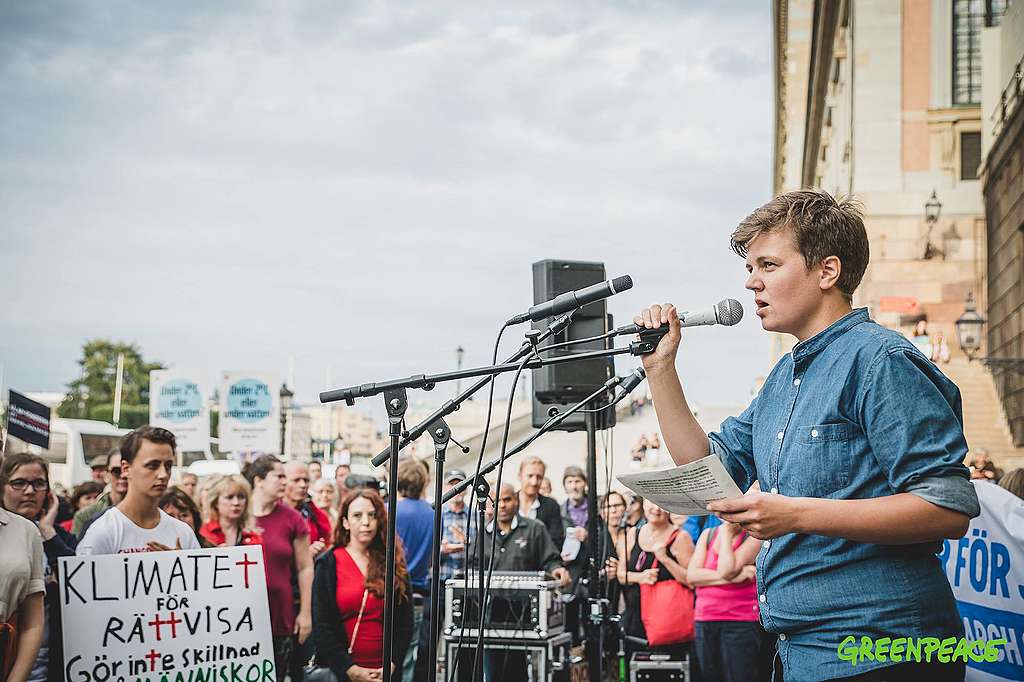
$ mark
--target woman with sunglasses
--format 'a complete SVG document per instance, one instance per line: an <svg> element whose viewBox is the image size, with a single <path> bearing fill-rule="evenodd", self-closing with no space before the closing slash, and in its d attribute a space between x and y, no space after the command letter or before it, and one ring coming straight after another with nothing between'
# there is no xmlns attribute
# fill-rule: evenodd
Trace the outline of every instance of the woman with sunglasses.
<svg viewBox="0 0 1024 682"><path fill-rule="evenodd" d="M64 679L60 605L57 590L57 566L59 556L74 556L77 539L57 523L58 499L50 487L47 463L42 457L25 453L7 455L0 470L0 482L4 512L0 512L0 525L6 525L3 513L15 514L33 523L46 558L40 556L38 565L23 571L22 577L40 572L43 591L43 607L39 625L39 646L30 663L21 659L21 646L30 640L28 629L34 619L30 616L21 618L19 650L8 680L26 680L30 682L59 682ZM18 583L19 578L4 571L2 567L12 560L35 561L35 557L3 542L4 531L0 529L0 545L4 546L6 557L0 560L0 600L7 603L8 583ZM5 620L9 614L0 614Z"/></svg>

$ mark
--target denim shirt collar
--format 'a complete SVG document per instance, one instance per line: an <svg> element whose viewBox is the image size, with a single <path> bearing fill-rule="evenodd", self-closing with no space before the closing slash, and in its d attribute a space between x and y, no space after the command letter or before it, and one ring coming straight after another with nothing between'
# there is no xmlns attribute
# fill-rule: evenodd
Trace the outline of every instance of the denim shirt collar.
<svg viewBox="0 0 1024 682"><path fill-rule="evenodd" d="M792 356L794 363L807 359L826 348L833 342L855 326L870 320L867 308L859 308L853 310L823 330L811 337L798 343L793 347Z"/></svg>

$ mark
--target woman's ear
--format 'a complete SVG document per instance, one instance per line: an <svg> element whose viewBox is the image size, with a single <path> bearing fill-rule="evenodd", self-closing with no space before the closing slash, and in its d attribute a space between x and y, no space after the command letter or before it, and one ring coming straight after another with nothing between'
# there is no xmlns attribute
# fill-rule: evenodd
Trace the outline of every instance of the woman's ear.
<svg viewBox="0 0 1024 682"><path fill-rule="evenodd" d="M819 282L820 288L825 291L836 286L840 277L842 268L841 261L837 256L828 256L820 262L821 274Z"/></svg>

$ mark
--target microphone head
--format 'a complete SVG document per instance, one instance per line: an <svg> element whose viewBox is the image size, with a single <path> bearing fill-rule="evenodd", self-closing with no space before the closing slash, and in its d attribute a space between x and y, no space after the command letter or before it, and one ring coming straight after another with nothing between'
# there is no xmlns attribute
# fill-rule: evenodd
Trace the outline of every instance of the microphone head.
<svg viewBox="0 0 1024 682"><path fill-rule="evenodd" d="M632 278L628 274L623 276L617 277L611 280L611 287L615 293L618 293L633 288L633 283Z"/></svg>
<svg viewBox="0 0 1024 682"><path fill-rule="evenodd" d="M724 299L716 305L717 316L719 324L727 326L731 326L737 324L742 318L744 313L743 308L737 300L733 299Z"/></svg>

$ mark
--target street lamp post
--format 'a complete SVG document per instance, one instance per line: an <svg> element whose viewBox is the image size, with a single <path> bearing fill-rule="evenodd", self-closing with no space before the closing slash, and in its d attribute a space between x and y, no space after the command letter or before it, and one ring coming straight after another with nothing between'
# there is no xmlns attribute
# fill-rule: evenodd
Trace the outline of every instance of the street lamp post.
<svg viewBox="0 0 1024 682"><path fill-rule="evenodd" d="M943 252L931 243L931 238L933 230L941 214L942 205L937 196L936 190L933 189L931 196L925 205L925 217L928 228L927 230L926 243L923 259L927 260L937 256L944 256Z"/></svg>
<svg viewBox="0 0 1024 682"><path fill-rule="evenodd" d="M976 310L973 299L973 294L969 293L966 301L964 313L957 319L955 323L958 340L961 348L967 356L969 361L973 360L973 354L981 348L981 330L986 321Z"/></svg>
<svg viewBox="0 0 1024 682"><path fill-rule="evenodd" d="M287 384L282 384L279 395L280 397L280 453L283 458L285 455L286 433L287 417L292 405L292 401L294 394L287 386Z"/></svg>

